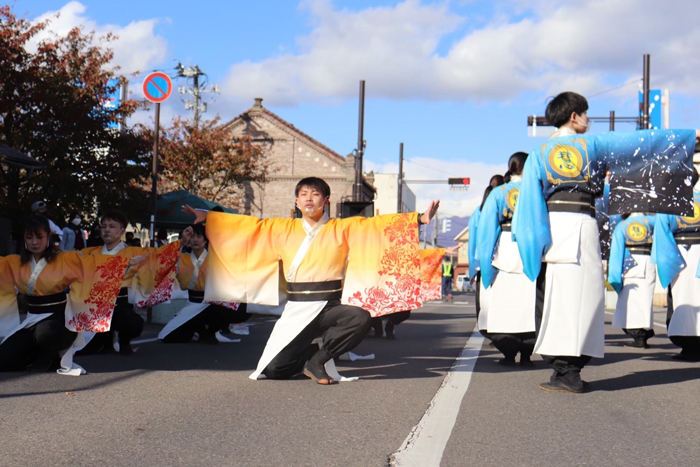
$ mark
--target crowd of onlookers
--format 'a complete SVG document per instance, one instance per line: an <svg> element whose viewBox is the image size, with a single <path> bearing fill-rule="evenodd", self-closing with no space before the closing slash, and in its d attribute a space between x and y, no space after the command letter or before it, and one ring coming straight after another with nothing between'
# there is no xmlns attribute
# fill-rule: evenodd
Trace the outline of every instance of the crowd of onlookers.
<svg viewBox="0 0 700 467"><path fill-rule="evenodd" d="M100 232L100 223L99 225L100 212L98 212L95 222L88 227L85 223L84 217L78 212L72 212L65 223L65 227L61 228L50 216L47 212L47 204L43 201L36 201L31 206L32 214L44 216L48 219L52 235L52 240L58 247L61 251L69 251L82 249L88 247L99 246L103 244ZM128 246L139 247L144 247L149 246L149 242L148 238L140 238L133 230L125 233L125 242ZM168 233L166 228L159 228L156 235L154 247L158 247L168 243ZM60 220L58 224L63 224Z"/></svg>

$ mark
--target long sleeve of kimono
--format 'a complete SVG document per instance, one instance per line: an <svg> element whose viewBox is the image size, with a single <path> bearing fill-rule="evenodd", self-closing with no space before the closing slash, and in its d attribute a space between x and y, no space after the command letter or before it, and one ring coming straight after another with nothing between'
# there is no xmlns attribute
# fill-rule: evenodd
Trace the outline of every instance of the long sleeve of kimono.
<svg viewBox="0 0 700 467"><path fill-rule="evenodd" d="M469 220L468 230L469 232L468 255L469 267L469 280L472 280L477 273L480 266L479 261L476 256L478 224L480 217L481 210L479 206L473 213Z"/></svg>
<svg viewBox="0 0 700 467"><path fill-rule="evenodd" d="M446 249L442 248L436 249L423 249L419 251L421 274L421 297L422 301L438 300L441 299L441 279L442 281L441 266Z"/></svg>
<svg viewBox="0 0 700 467"><path fill-rule="evenodd" d="M420 298L420 262L418 240L418 213L379 216L371 218L351 218L341 221L348 224L347 239L349 247L349 257L343 292L343 302L351 305L360 306L375 316L415 309L422 305Z"/></svg>
<svg viewBox="0 0 700 467"><path fill-rule="evenodd" d="M612 236L610 252L610 257L608 263L608 281L618 294L621 292L623 285L624 263L626 258L632 256L626 246L626 241L624 233L624 223L620 223L615 229Z"/></svg>
<svg viewBox="0 0 700 467"><path fill-rule="evenodd" d="M680 252L676 241L673 234L676 223L676 216L664 214L657 214L651 256L651 261L656 264L658 276L662 287L667 288L676 276L686 267L686 263Z"/></svg>
<svg viewBox="0 0 700 467"><path fill-rule="evenodd" d="M98 255L88 256L81 256L77 251L59 255L54 261L63 261L64 276L72 276L65 314L66 327L73 331L103 332L109 329L112 314L128 263L128 259L123 257Z"/></svg>
<svg viewBox="0 0 700 467"><path fill-rule="evenodd" d="M477 230L477 254L480 259L481 277L481 281L485 288L489 287L495 279L498 271L492 264L491 260L493 257L494 251L502 230L500 224L499 209L496 197L497 193L494 189L491 193L484 204L480 217L479 224Z"/></svg>
<svg viewBox="0 0 700 467"><path fill-rule="evenodd" d="M292 221L287 219L267 219L263 220L250 216L228 214L210 211L207 216L206 231L209 244L207 279L205 290L205 300L209 302L241 302L275 306L279 304L279 255L276 249L276 230L285 228Z"/></svg>
<svg viewBox="0 0 700 467"><path fill-rule="evenodd" d="M693 193L690 181L692 177L692 161L695 145L696 130L646 130L631 132L609 132L585 138L605 159L610 171L610 192L609 213L649 212L682 215L692 215L693 205L692 201Z"/></svg>
<svg viewBox="0 0 700 467"><path fill-rule="evenodd" d="M9 262L6 257L0 257L0 339L6 335L20 324L20 319L14 283L9 266Z"/></svg>
<svg viewBox="0 0 700 467"><path fill-rule="evenodd" d="M533 151L528 157L524 168L522 182L512 224L513 239L517 242L518 249L522 260L524 273L531 281L535 281L540 271L542 258L551 245L551 232L548 211L541 181L540 154Z"/></svg>
<svg viewBox="0 0 700 467"><path fill-rule="evenodd" d="M134 303L137 307L145 308L169 301L172 295L172 289L177 273L177 263L179 259L181 244L180 240L157 248L141 249L127 248L125 255L131 257L146 254L148 255L143 262L129 269L126 282L130 282L131 291ZM129 276L132 276L132 281L128 280Z"/></svg>

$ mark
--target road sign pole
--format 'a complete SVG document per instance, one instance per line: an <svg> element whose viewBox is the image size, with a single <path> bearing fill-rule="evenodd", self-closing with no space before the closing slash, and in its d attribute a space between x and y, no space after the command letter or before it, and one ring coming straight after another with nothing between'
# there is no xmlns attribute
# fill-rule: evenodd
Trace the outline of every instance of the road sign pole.
<svg viewBox="0 0 700 467"><path fill-rule="evenodd" d="M155 228L157 208L157 185L158 163L158 151L160 119L160 103L168 99L172 91L172 82L169 76L161 72L154 72L145 77L143 84L143 88L144 96L150 101L156 104L155 109L155 124L152 167L152 212L150 221L150 234L151 246L153 246L155 239Z"/></svg>
<svg viewBox="0 0 700 467"><path fill-rule="evenodd" d="M152 248L154 246L155 238L155 226L157 207L157 184L158 162L159 123L160 111L160 103L155 103L155 126L153 150L152 171L152 206L153 210L151 216L150 234L151 244Z"/></svg>

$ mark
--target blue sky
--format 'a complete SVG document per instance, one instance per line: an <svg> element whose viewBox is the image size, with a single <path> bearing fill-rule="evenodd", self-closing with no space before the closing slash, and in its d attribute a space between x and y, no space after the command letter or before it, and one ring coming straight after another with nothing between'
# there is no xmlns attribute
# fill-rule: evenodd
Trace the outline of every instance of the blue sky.
<svg viewBox="0 0 700 467"><path fill-rule="evenodd" d="M59 34L78 24L102 34L112 30L120 36L114 45L116 62L127 72L158 70L171 72L177 62L199 66L223 91L204 116L231 119L252 105L253 97L264 97L263 105L341 154L351 153L357 142L358 80L367 80L367 98L365 111L366 169L396 173L399 143L404 141L407 179L443 179L450 175L472 177L473 188L465 193L450 193L445 186L414 185L420 210L433 198L443 199L443 215L469 215L476 205L491 174L505 171L507 156L516 151L528 151L544 140L527 137L526 116L543 113L548 97L569 89L591 97L589 115L604 116L614 109L619 117L636 114L638 81L642 73L642 53L652 53L652 87L671 89L671 127L700 128L698 109L700 58L696 58L700 37L693 20L700 15L700 2L636 0L373 1L369 0L187 1L15 0L14 12L32 20L60 10L61 16L52 26ZM187 112L176 94L163 106L165 120ZM133 78L132 90L138 95L142 76ZM607 130L606 123L595 123L593 132ZM618 124L617 130L633 130L631 124ZM140 114L135 120L146 121L149 116Z"/></svg>

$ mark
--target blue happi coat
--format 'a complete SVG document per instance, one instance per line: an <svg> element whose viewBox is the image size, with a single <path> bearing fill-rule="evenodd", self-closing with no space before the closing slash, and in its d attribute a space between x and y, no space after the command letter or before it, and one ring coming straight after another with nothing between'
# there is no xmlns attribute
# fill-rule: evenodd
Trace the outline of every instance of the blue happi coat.
<svg viewBox="0 0 700 467"><path fill-rule="evenodd" d="M608 265L608 281L618 294L622 291L623 285L623 276L625 272L636 265L628 246L645 245L651 245L653 239L656 215L645 216L638 216L630 217L618 223L614 229L611 242L610 255Z"/></svg>
<svg viewBox="0 0 700 467"><path fill-rule="evenodd" d="M491 260L502 231L501 224L512 219L521 185L521 181L514 181L494 188L483 205L478 227L477 255L482 259L480 263L481 271L481 281L485 288L489 287L495 279L498 272L497 268L493 267Z"/></svg>
<svg viewBox="0 0 700 467"><path fill-rule="evenodd" d="M470 218L468 226L469 236L468 252L469 270L469 280L471 281L477 273L480 266L479 261L476 256L478 223L480 218L481 208L477 207Z"/></svg>
<svg viewBox="0 0 700 467"><path fill-rule="evenodd" d="M657 227L654 234L654 241L652 249L652 259L657 265L658 276L662 287L666 288L686 265L673 234L687 232L700 232L700 191L694 191L694 209L693 216L683 217L681 216L662 214L657 215ZM700 263L696 271L696 277L700 278Z"/></svg>
<svg viewBox="0 0 700 467"><path fill-rule="evenodd" d="M525 164L518 204L514 217L512 230L523 262L524 272L534 282L540 271L542 258L551 245L551 231L546 201L555 191L563 191L587 193L597 196L602 195L606 173L609 169L612 176L623 177L628 173L637 175L646 174L645 180L657 181L662 174L676 174L689 180L692 175L692 157L695 145L695 130L645 130L633 132L611 132L595 135L572 135L553 138L531 152ZM619 199L618 191L631 199L658 198L665 188L661 183L659 188L641 187L637 189L621 184L617 192L611 176L611 191ZM685 198L690 198L681 185L678 206L666 203L671 212L678 208L687 209ZM650 209L642 205L638 211L659 212L666 208Z"/></svg>

